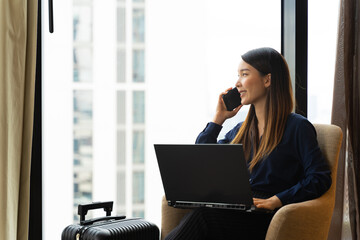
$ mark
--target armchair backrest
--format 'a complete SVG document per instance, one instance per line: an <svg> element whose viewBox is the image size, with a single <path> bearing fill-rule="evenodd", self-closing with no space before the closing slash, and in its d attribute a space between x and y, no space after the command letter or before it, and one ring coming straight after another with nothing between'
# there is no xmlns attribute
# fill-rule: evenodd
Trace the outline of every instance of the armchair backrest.
<svg viewBox="0 0 360 240"><path fill-rule="evenodd" d="M328 235L335 202L336 178L337 174L338 158L342 141L342 131L338 126L325 124L313 124L316 130L318 143L324 157L328 161L331 172L332 184L329 190L319 198L308 201L286 205L279 209L272 219L267 232L266 240L286 240L290 239L295 240L313 239L320 240L326 240Z"/></svg>
<svg viewBox="0 0 360 240"><path fill-rule="evenodd" d="M340 127L334 125L322 124L313 124L316 130L318 143L324 157L327 161L329 165L331 171L332 183L331 187L328 191L332 193L330 194L335 194L336 184L337 171L338 163L338 158L341 146L342 140L342 132Z"/></svg>

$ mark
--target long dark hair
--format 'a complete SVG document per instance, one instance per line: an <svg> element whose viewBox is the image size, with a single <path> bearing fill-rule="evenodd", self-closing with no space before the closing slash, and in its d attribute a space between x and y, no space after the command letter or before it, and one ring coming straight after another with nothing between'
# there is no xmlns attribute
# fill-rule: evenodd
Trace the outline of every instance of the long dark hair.
<svg viewBox="0 0 360 240"><path fill-rule="evenodd" d="M280 53L271 48L259 48L257 49L251 50L241 56L244 61L259 71L261 76L266 76L267 74L271 74L271 83L267 93L265 111L265 127L261 142L259 141L258 122L256 117L254 105L251 105L247 116L239 131L232 142L233 143L243 143L246 158L250 163L249 169L251 171L257 163L272 152L282 139L288 115L292 112L294 105L293 95L289 70L286 61ZM251 146L253 146L253 157L250 159Z"/></svg>

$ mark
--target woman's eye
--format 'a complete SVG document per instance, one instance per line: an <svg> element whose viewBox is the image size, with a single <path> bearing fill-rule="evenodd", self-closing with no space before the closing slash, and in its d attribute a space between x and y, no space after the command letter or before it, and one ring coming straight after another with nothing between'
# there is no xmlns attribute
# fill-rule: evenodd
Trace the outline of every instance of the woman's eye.
<svg viewBox="0 0 360 240"><path fill-rule="evenodd" d="M242 73L242 76L247 76L249 74L245 73Z"/></svg>

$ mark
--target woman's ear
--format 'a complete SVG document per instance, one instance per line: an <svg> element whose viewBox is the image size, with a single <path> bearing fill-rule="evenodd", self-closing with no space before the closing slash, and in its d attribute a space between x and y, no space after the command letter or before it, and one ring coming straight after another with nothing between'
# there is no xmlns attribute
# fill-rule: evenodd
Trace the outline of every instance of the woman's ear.
<svg viewBox="0 0 360 240"><path fill-rule="evenodd" d="M271 73L270 73L266 75L264 80L264 84L266 88L270 87L271 83Z"/></svg>

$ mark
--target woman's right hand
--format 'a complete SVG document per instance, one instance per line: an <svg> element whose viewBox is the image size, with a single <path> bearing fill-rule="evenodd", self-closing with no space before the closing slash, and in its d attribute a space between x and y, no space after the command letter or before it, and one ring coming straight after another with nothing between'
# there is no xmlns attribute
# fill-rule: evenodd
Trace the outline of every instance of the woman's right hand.
<svg viewBox="0 0 360 240"><path fill-rule="evenodd" d="M227 119L232 117L236 115L240 109L241 109L242 105L239 106L232 111L228 111L222 97L224 95L230 90L233 88L228 88L227 90L219 95L218 102L215 115L213 121L215 123L219 125L222 125L225 121Z"/></svg>

